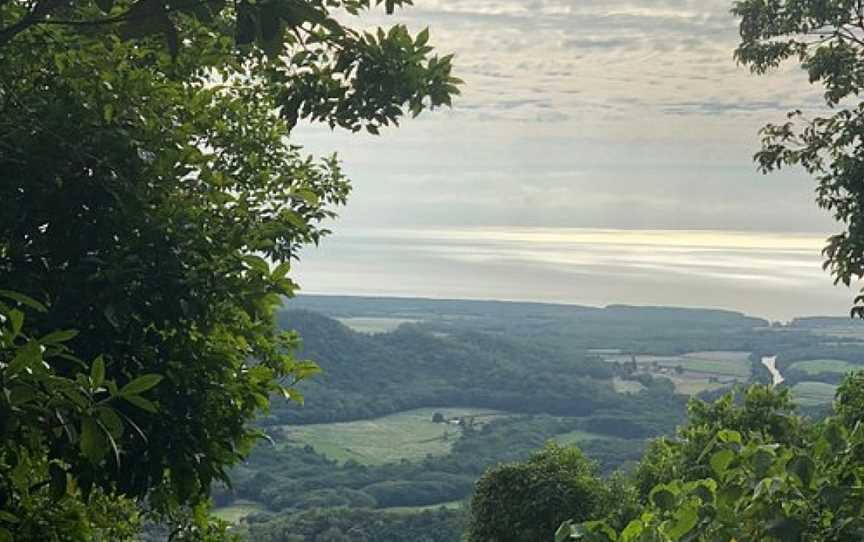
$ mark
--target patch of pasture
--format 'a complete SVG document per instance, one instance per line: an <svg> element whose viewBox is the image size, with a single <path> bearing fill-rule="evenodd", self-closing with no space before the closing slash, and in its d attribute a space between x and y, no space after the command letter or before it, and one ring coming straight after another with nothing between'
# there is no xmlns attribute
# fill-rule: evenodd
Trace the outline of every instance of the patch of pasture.
<svg viewBox="0 0 864 542"><path fill-rule="evenodd" d="M363 464L378 465L406 460L412 461L421 460L428 455L441 456L448 454L456 440L461 436L461 427L454 422L458 418L470 419L476 426L508 414L487 409L459 408L426 408L408 411L370 420L298 426L285 426L283 436L285 445L294 446L310 445L319 453L337 461L354 460ZM434 413L441 413L448 422L435 424L432 420Z"/></svg>
<svg viewBox="0 0 864 542"><path fill-rule="evenodd" d="M639 372L667 378L674 383L677 394L694 395L704 391L714 390L735 382L743 382L749 379L751 371L751 364L749 360L749 352L733 351L705 351L703 352L694 352L681 355L651 355L609 354L604 356L605 361L629 364L635 359ZM622 384L612 381L617 391Z"/></svg>
<svg viewBox="0 0 864 542"><path fill-rule="evenodd" d="M612 382L614 390L618 393L624 394L637 393L643 390L644 386L638 381L623 379L619 377L615 377Z"/></svg>
<svg viewBox="0 0 864 542"><path fill-rule="evenodd" d="M816 360L809 360L794 362L789 369L796 369L804 372L810 375L822 373L837 373L844 374L862 369L864 366L853 364L847 361L828 359L818 359Z"/></svg>
<svg viewBox="0 0 864 542"><path fill-rule="evenodd" d="M679 375L668 377L674 384L676 393L683 395L695 395L707 391L712 391L726 386L731 382L720 382L716 380L712 380L706 377L704 373L684 373L683 375Z"/></svg>
<svg viewBox="0 0 864 542"><path fill-rule="evenodd" d="M255 501L247 500L236 500L230 505L222 507L214 508L212 512L214 516L230 523L238 523L246 517L250 515L266 511L266 508L261 504Z"/></svg>
<svg viewBox="0 0 864 542"><path fill-rule="evenodd" d="M362 333L374 334L379 333L387 333L393 331L403 324L408 323L416 323L420 321L415 319L401 318L369 317L346 317L336 319L341 323L353 330Z"/></svg>
<svg viewBox="0 0 864 542"><path fill-rule="evenodd" d="M796 402L804 406L810 406L831 403L833 400L837 386L825 383L804 381L797 384L792 388L792 394Z"/></svg>
<svg viewBox="0 0 864 542"><path fill-rule="evenodd" d="M720 378L731 378L745 380L750 376L749 352L719 351L712 352L695 352L682 355L670 356L646 355L636 355L635 360L640 370L650 372L661 371L665 373L678 370L688 372L702 373ZM633 360L629 354L608 355L603 358L608 362L629 363Z"/></svg>

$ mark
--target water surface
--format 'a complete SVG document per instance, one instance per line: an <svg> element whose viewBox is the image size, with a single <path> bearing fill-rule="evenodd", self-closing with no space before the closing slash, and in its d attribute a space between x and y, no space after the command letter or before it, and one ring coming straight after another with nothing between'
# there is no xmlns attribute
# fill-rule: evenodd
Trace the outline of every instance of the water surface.
<svg viewBox="0 0 864 542"><path fill-rule="evenodd" d="M821 269L821 252L825 235L745 232L534 228L499 229L485 228L440 230L343 230L325 239L320 248L306 250L295 270L304 293L449 298L523 300L603 306L616 303L648 305L725 308L783 321L801 315L846 315L853 296L850 290L834 286L831 277Z"/></svg>

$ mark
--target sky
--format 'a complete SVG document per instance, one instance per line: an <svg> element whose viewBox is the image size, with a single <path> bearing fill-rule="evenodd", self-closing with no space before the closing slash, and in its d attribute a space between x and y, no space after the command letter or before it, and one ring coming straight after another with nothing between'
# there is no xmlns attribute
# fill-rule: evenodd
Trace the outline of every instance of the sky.
<svg viewBox="0 0 864 542"><path fill-rule="evenodd" d="M455 74L467 82L452 109L425 114L377 137L333 132L322 126L302 127L296 137L311 153L339 153L355 188L325 252L308 251L300 268L310 290L325 293L371 292L372 285L350 271L351 239L380 237L381 232L403 231L418 244L416 232L473 231L479 245L485 242L479 232L525 231L526 227L567 231L582 228L623 232L624 240L609 247L630 246L627 230L668 231L655 239L656 247L676 246L674 231L754 232L807 237L808 281L799 304L775 311L770 300L759 306L779 317L797 313L845 313L845 296L832 289L830 277L819 271L819 247L826 236L837 229L830 216L814 204L813 183L803 172L791 170L763 177L751 160L759 145L758 129L767 122L782 122L791 108L819 113L822 95L795 64L759 78L733 61L738 29L727 0L417 0L395 17L367 16L361 24L371 26L400 21L416 32L428 26L439 52L455 54ZM439 292L438 297L457 297L465 289L480 297L512 298L466 278L461 287ZM621 289L591 302L663 302ZM587 296L562 290L562 302L583 302ZM711 297L694 297L687 305L723 305ZM383 258L409 258L394 247ZM382 292L410 296L408 286ZM740 281L753 270L750 265L739 268ZM681 304L681 295L669 296L669 303ZM705 248L703 238L687 246ZM570 271L584 269L571 261Z"/></svg>

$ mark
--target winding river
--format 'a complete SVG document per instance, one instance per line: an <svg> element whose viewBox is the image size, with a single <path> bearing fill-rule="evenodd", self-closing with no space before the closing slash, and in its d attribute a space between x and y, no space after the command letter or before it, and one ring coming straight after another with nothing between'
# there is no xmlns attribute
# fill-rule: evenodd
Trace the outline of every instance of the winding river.
<svg viewBox="0 0 864 542"><path fill-rule="evenodd" d="M777 385L783 382L784 380L783 376L777 368L776 365L777 356L764 356L761 361L763 365L767 368L772 375L773 381L773 385Z"/></svg>

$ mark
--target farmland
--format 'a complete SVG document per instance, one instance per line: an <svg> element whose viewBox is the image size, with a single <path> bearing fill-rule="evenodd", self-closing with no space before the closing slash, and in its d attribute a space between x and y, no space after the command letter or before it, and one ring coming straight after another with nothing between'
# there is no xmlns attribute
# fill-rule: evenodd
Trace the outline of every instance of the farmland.
<svg viewBox="0 0 864 542"><path fill-rule="evenodd" d="M403 318L373 317L348 317L344 318L338 318L338 321L355 331L362 333L385 333L390 332L396 329L401 325L407 323L416 323L420 320Z"/></svg>
<svg viewBox="0 0 864 542"><path fill-rule="evenodd" d="M378 465L406 460L421 460L428 455L437 456L446 455L462 432L456 423L433 423L432 418L435 413L441 413L448 421L461 417L474 418L474 423L479 425L493 418L499 418L507 414L486 409L458 408L445 408L439 409L427 408L407 411L375 419L341 423L319 424L287 427L282 432L283 446L311 446L319 453L331 459L343 462L350 460L369 465Z"/></svg>
<svg viewBox="0 0 864 542"><path fill-rule="evenodd" d="M615 354L608 354L603 357L608 362L631 363L635 360L638 372L666 377L673 382L677 393L687 395L692 395L708 390L716 389L733 382L745 382L750 376L750 363L748 359L749 353L737 351L704 351L671 356ZM623 393L633 391L633 388L627 389L627 381L615 381L616 391Z"/></svg>
<svg viewBox="0 0 864 542"><path fill-rule="evenodd" d="M237 523L247 516L257 513L266 511L265 507L259 503L249 500L237 500L230 505L213 509L213 514L220 519L232 523Z"/></svg>
<svg viewBox="0 0 864 542"><path fill-rule="evenodd" d="M841 360L823 359L816 359L796 362L790 366L790 368L799 370L811 375L822 373L838 373L843 374L861 369L862 365L856 365L846 361Z"/></svg>
<svg viewBox="0 0 864 542"><path fill-rule="evenodd" d="M803 406L812 406L821 404L832 403L837 386L819 382L801 382L792 387L792 393L796 401Z"/></svg>

